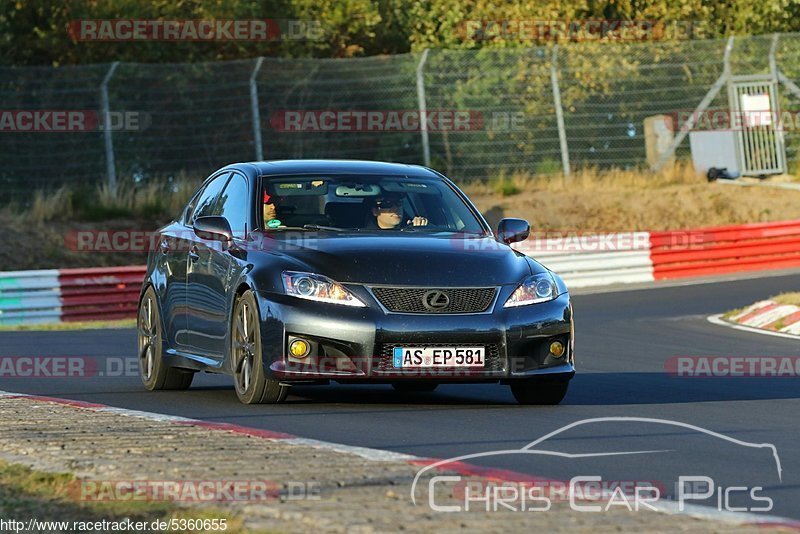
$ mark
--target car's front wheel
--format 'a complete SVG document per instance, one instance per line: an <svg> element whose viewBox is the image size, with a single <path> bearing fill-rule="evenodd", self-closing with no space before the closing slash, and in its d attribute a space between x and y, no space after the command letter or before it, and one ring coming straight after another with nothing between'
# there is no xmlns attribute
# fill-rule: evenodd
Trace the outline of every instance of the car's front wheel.
<svg viewBox="0 0 800 534"><path fill-rule="evenodd" d="M569 382L565 380L523 380L511 383L511 391L518 403L528 405L556 405L560 403L567 393Z"/></svg>
<svg viewBox="0 0 800 534"><path fill-rule="evenodd" d="M259 317L255 295L249 289L238 298L235 305L230 334L231 344L230 352L236 393L240 401L245 404L274 403L282 402L286 398L289 387L267 377L263 367L262 358L261 331L259 325Z"/></svg>
<svg viewBox="0 0 800 534"><path fill-rule="evenodd" d="M145 387L149 390L184 390L189 388L193 380L194 372L171 367L164 362L163 355L162 333L160 315L155 292L151 286L145 292L139 306L137 321L138 347L140 377Z"/></svg>

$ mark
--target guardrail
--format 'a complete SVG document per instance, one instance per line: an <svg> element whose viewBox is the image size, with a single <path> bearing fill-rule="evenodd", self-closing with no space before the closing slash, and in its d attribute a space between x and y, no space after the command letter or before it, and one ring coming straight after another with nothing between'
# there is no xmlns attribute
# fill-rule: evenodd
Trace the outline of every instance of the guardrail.
<svg viewBox="0 0 800 534"><path fill-rule="evenodd" d="M748 271L788 268L800 266L800 220L760 223L724 227L707 228L678 232L651 232L651 257L655 280L680 278Z"/></svg>
<svg viewBox="0 0 800 534"><path fill-rule="evenodd" d="M653 281L653 266L650 260L650 238L648 232L632 232L627 233L572 235L567 233L562 237L534 238L513 245L515 249L532 257L563 277L569 287L584 287L617 283L628 283Z"/></svg>
<svg viewBox="0 0 800 534"><path fill-rule="evenodd" d="M617 283L630 283L703 276L739 272L800 267L800 220L671 231L622 233L593 235L565 235L561 238L553 237L543 240L532 239L513 245L517 250L533 257L561 275L569 287L599 286Z"/></svg>
<svg viewBox="0 0 800 534"><path fill-rule="evenodd" d="M515 244L514 248L536 259L563 276L568 286L573 288L623 283L648 282L659 280L781 268L800 267L800 220L675 231L553 236L540 240L534 238ZM137 300L145 272L145 266L4 272L0 274L0 325L43 323L135 317Z"/></svg>
<svg viewBox="0 0 800 534"><path fill-rule="evenodd" d="M108 320L135 317L137 300L146 269L143 265L124 267L23 271L0 273L0 325L51 323L65 321Z"/></svg>

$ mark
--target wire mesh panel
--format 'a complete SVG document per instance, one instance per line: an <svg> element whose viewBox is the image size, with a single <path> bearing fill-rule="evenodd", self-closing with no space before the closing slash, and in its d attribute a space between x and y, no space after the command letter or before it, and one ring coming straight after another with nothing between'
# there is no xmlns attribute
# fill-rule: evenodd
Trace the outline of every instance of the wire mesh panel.
<svg viewBox="0 0 800 534"><path fill-rule="evenodd" d="M548 48L518 50L432 51L425 72L425 87L428 109L454 109L471 113L476 119L474 128L466 131L448 131L430 132L432 164L456 179L484 178L501 173L525 172L560 173L560 153L550 74L550 56Z"/></svg>
<svg viewBox="0 0 800 534"><path fill-rule="evenodd" d="M776 50L776 63L781 73L786 76L793 85L792 87L782 84L778 93L778 105L781 111L781 120L786 152L787 164L791 162L787 171L797 174L800 170L800 118L800 67L800 43L800 36L796 35L780 35Z"/></svg>
<svg viewBox="0 0 800 534"><path fill-rule="evenodd" d="M49 67L19 68L0 67L0 105L4 120L0 128L0 200L7 200L35 189L95 181L103 178L105 169L104 144L96 120L100 104L99 86L110 65L93 65L89 66L54 68ZM67 111L83 111L73 128L68 124L62 125L54 118Z"/></svg>
<svg viewBox="0 0 800 534"><path fill-rule="evenodd" d="M433 121L427 131L431 165L458 180L482 179L515 173L555 174L563 171L553 81L557 79L563 111L565 139L572 167L646 167L643 120L651 115L691 113L723 72L724 39L695 41L562 43L554 60L553 46L459 50L430 50L422 67L420 54L341 59L279 59L249 60L191 64L120 64L107 81L109 111L113 114L132 114L138 121L113 128L110 138L118 180L140 181L187 175L199 181L225 163L256 159L258 132L264 158L359 158L414 163L424 163L422 124L432 116L464 119L459 123ZM106 181L106 140L102 132L101 87L111 68L109 64L74 67L0 68L0 112L63 110L83 110L95 113L95 124L80 131L17 130L0 125L0 201L26 195L31 189L72 184L89 186ZM793 119L800 103L800 40L797 34L783 34L776 43L772 35L737 39L730 63L733 75L770 73L769 54L774 45L777 70L786 77L776 103ZM800 121L791 120L783 130L790 171L795 169L798 154ZM723 91L713 101L708 111L727 110L729 103ZM677 158L688 158L688 142L678 148ZM425 118L417 113L423 101L429 113Z"/></svg>
<svg viewBox="0 0 800 534"><path fill-rule="evenodd" d="M415 75L418 56L409 54L398 56L383 56L358 59L266 59L258 77L259 106L264 143L263 151L265 159L304 158L353 158L415 163L420 161L422 152L418 129L397 127L386 119L391 111L394 116L418 110ZM376 121L369 123L366 114L371 111L382 112Z"/></svg>
<svg viewBox="0 0 800 534"><path fill-rule="evenodd" d="M662 113L674 118L674 125L678 127L680 115L692 112L723 71L722 58L725 43L721 41L685 42L672 43L618 43L612 52L606 48L579 46L568 48L564 56L562 92L565 103L566 128L569 140L570 156L576 166L617 166L627 168L643 166L646 158L643 126L644 118ZM688 147L682 147L677 156L688 156ZM725 100L720 98L711 105L723 106Z"/></svg>
<svg viewBox="0 0 800 534"><path fill-rule="evenodd" d="M186 64L121 64L110 83L109 98L113 109L140 113L141 121L139 126L115 132L113 138L118 173L138 180L147 177L163 177L182 172L195 176L200 180L222 165L238 161L254 159L253 132L249 88L249 78L256 62L252 60L234 62Z"/></svg>

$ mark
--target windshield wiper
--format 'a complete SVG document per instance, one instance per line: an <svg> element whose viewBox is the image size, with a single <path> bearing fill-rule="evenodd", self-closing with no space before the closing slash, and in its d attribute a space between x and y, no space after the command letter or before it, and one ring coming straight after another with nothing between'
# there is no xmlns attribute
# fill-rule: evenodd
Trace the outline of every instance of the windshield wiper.
<svg viewBox="0 0 800 534"><path fill-rule="evenodd" d="M435 232L452 232L448 229L443 229L440 227L430 226L417 226L409 225L411 226L406 226L399 229L400 231L405 232L416 232L420 231Z"/></svg>
<svg viewBox="0 0 800 534"><path fill-rule="evenodd" d="M307 224L303 225L304 229L312 230L335 231L345 231L349 229L336 227L326 226L314 224Z"/></svg>
<svg viewBox="0 0 800 534"><path fill-rule="evenodd" d="M312 224L307 224L302 226L281 226L272 228L268 228L265 230L270 232L279 231L296 231L301 230L320 231L318 230L327 231L355 231L358 229L349 229L334 227Z"/></svg>

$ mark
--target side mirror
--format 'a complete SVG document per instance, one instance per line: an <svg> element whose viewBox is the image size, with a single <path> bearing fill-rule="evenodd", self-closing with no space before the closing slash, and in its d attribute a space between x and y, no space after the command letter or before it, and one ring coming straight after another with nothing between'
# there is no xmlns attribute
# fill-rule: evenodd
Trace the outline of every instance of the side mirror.
<svg viewBox="0 0 800 534"><path fill-rule="evenodd" d="M497 240L506 244L523 241L528 238L530 231L530 226L528 222L522 219L512 218L505 218L500 221L498 225Z"/></svg>
<svg viewBox="0 0 800 534"><path fill-rule="evenodd" d="M229 244L233 241L233 235L230 225L226 218L219 216L203 216L196 219L193 226L194 233L201 239L215 241L220 241Z"/></svg>

